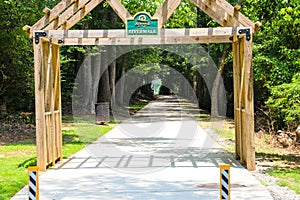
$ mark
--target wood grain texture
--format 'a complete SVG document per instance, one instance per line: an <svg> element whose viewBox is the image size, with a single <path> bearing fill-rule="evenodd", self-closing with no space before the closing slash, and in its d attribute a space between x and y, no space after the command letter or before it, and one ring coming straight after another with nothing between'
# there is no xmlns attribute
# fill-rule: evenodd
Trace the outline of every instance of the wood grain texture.
<svg viewBox="0 0 300 200"><path fill-rule="evenodd" d="M162 27L167 21L173 13L177 7L178 7L182 0L165 0L161 6L156 12L153 17L154 18L158 18L159 22L159 28L163 28Z"/></svg>

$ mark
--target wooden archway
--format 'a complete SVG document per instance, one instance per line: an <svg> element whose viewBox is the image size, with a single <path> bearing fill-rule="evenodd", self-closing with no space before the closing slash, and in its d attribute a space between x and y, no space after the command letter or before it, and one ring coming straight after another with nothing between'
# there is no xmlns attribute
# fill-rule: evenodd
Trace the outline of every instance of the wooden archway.
<svg viewBox="0 0 300 200"><path fill-rule="evenodd" d="M253 91L252 54L252 35L257 32L260 24L252 22L239 11L239 5L234 7L225 0L189 0L196 6L225 28L202 28L180 29L161 29L164 24L179 5L182 0L165 0L161 7L156 12L153 17L158 18L160 31L159 36L127 38L124 30L69 30L81 19L85 16L104 0L63 0L52 9L44 8L45 15L31 27L25 25L24 30L33 38L34 52L36 124L37 164L41 171L45 171L49 164L55 165L57 161L62 159L61 105L60 69L59 50L61 45L140 45L163 44L210 43L233 43L234 101L236 158L240 159L241 163L246 165L248 170L255 170L254 124ZM125 24L127 18L131 18L130 14L119 0L106 0L122 20Z"/></svg>

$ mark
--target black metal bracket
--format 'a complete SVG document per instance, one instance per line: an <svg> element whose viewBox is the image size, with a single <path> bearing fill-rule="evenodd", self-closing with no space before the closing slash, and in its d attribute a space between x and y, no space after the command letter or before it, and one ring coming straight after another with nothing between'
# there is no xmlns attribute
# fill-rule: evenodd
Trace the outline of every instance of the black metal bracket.
<svg viewBox="0 0 300 200"><path fill-rule="evenodd" d="M239 30L239 34L246 34L246 40L249 41L251 40L251 32L250 28L246 28L248 29L241 29Z"/></svg>
<svg viewBox="0 0 300 200"><path fill-rule="evenodd" d="M40 41L40 37L46 37L47 36L46 32L35 32L35 42L37 45Z"/></svg>
<svg viewBox="0 0 300 200"><path fill-rule="evenodd" d="M58 44L63 44L65 42L61 39L58 39Z"/></svg>

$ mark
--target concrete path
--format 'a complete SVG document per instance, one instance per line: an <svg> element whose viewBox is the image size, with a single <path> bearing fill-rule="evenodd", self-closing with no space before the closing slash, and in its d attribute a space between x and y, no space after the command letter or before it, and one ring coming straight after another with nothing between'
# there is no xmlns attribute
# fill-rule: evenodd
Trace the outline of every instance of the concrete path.
<svg viewBox="0 0 300 200"><path fill-rule="evenodd" d="M215 140L194 121L191 114L193 110L183 105L183 101L170 96L162 96L160 99L149 104L132 118L121 124L103 137L86 148L60 163L56 168L48 171L40 176L40 200L79 199L98 199L102 200L123 199L171 200L212 199L219 199L219 163L231 163L231 199L264 200L273 199L265 187L261 184L229 154L222 149ZM12 199L27 199L27 187L25 187Z"/></svg>

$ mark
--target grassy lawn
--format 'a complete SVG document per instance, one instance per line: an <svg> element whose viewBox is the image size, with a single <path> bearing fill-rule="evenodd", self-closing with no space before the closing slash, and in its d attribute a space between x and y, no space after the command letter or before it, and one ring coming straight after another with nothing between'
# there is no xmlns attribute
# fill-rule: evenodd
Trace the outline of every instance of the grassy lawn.
<svg viewBox="0 0 300 200"><path fill-rule="evenodd" d="M36 151L35 153L36 148L33 144L27 143L29 144L17 144L0 146L0 185L0 200L9 199L27 183L27 167L36 162L35 159Z"/></svg>
<svg viewBox="0 0 300 200"><path fill-rule="evenodd" d="M36 148L34 140L28 140L28 141L4 145L0 146L0 200L4 200L9 199L17 192L23 187L27 184L28 178L27 171L27 167L36 165ZM83 148L88 144L94 141L101 136L106 133L114 127L112 126L99 126L92 124L72 124L68 123L63 125L63 157L65 158L75 153Z"/></svg>
<svg viewBox="0 0 300 200"><path fill-rule="evenodd" d="M279 180L277 181L280 186L287 187L292 190L293 190L298 194L300 194L300 168L296 169L275 169L268 173L272 176L279 178Z"/></svg>

